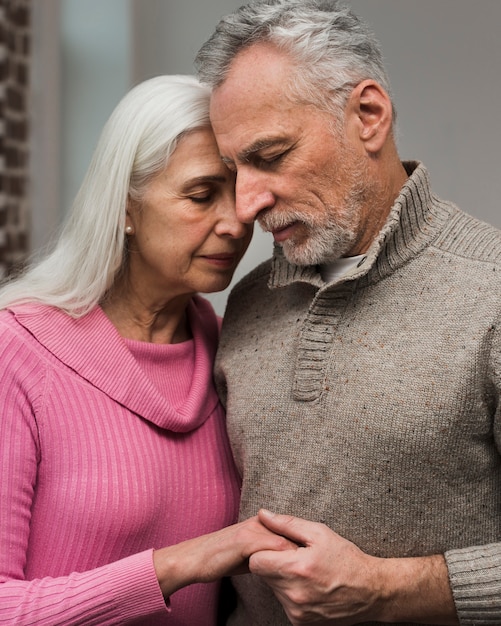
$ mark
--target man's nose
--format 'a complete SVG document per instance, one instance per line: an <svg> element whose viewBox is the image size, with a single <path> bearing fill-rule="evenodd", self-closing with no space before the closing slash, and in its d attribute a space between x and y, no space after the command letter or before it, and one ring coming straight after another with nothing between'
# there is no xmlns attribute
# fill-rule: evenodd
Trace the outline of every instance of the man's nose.
<svg viewBox="0 0 501 626"><path fill-rule="evenodd" d="M238 169L236 181L236 213L239 220L245 223L250 223L254 221L261 211L271 208L275 204L275 199L274 195L267 184L265 177L258 172L253 171L244 167Z"/></svg>

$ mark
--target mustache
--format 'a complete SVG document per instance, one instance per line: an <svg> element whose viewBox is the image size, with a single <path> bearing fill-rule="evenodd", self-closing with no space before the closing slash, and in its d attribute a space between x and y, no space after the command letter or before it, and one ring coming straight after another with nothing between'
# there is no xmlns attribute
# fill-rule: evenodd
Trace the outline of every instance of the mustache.
<svg viewBox="0 0 501 626"><path fill-rule="evenodd" d="M299 223L308 224L304 214L292 209L282 213L279 213L272 211L259 215L257 219L259 225L264 232L271 232L282 229L294 223L301 222Z"/></svg>
<svg viewBox="0 0 501 626"><path fill-rule="evenodd" d="M330 229L339 229L352 228L350 212L345 206L342 209L334 210L332 206L327 206L328 213L320 216L320 225L314 217L292 208L282 212L276 212L276 209L271 209L257 217L257 221L262 230L266 232L273 232L284 228L294 223L300 223L311 229L321 226Z"/></svg>

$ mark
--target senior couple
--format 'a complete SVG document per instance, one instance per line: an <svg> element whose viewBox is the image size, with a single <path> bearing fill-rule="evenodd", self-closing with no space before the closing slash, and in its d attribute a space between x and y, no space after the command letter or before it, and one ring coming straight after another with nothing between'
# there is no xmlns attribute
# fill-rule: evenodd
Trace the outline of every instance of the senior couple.
<svg viewBox="0 0 501 626"><path fill-rule="evenodd" d="M199 77L157 77L135 87L116 108L105 127L67 223L51 250L0 290L0 623L49 625L116 624L216 625L222 578L232 576L238 602L227 623L241 626L295 624L501 624L501 571L500 354L501 233L433 195L424 164L400 161L395 143L392 97L379 46L367 26L336 0L256 0L223 18L196 58ZM274 235L273 257L252 271L231 292L222 329L209 303L200 294L225 289L250 240L254 221Z"/></svg>

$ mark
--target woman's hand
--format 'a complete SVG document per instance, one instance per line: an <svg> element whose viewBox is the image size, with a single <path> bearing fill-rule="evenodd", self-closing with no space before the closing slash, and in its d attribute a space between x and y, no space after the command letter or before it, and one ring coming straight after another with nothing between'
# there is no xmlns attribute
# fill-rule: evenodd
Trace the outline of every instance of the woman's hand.
<svg viewBox="0 0 501 626"><path fill-rule="evenodd" d="M184 586L198 582L210 582L228 575L248 573L248 559L254 552L263 551L291 550L298 548L293 542L267 529L256 516L245 521L187 541L155 551L153 557L154 565L162 592L167 597Z"/></svg>

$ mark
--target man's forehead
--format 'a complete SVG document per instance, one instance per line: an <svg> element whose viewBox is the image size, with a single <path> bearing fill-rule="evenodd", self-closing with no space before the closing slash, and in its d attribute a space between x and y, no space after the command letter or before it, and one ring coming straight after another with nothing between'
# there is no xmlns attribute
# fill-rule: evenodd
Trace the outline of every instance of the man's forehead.
<svg viewBox="0 0 501 626"><path fill-rule="evenodd" d="M224 100L228 98L243 98L250 103L258 95L263 95L275 93L284 93L286 84L291 74L290 69L285 68L284 65L291 66L291 59L287 53L266 42L258 42L251 45L238 52L231 62L223 81L213 89L211 100Z"/></svg>
<svg viewBox="0 0 501 626"><path fill-rule="evenodd" d="M221 155L242 162L248 161L254 155L278 145L282 145L288 142L290 138L286 128L279 124L274 116L258 115L248 118L241 116L233 117L234 123L230 122L227 118L222 117L213 121L213 128Z"/></svg>

